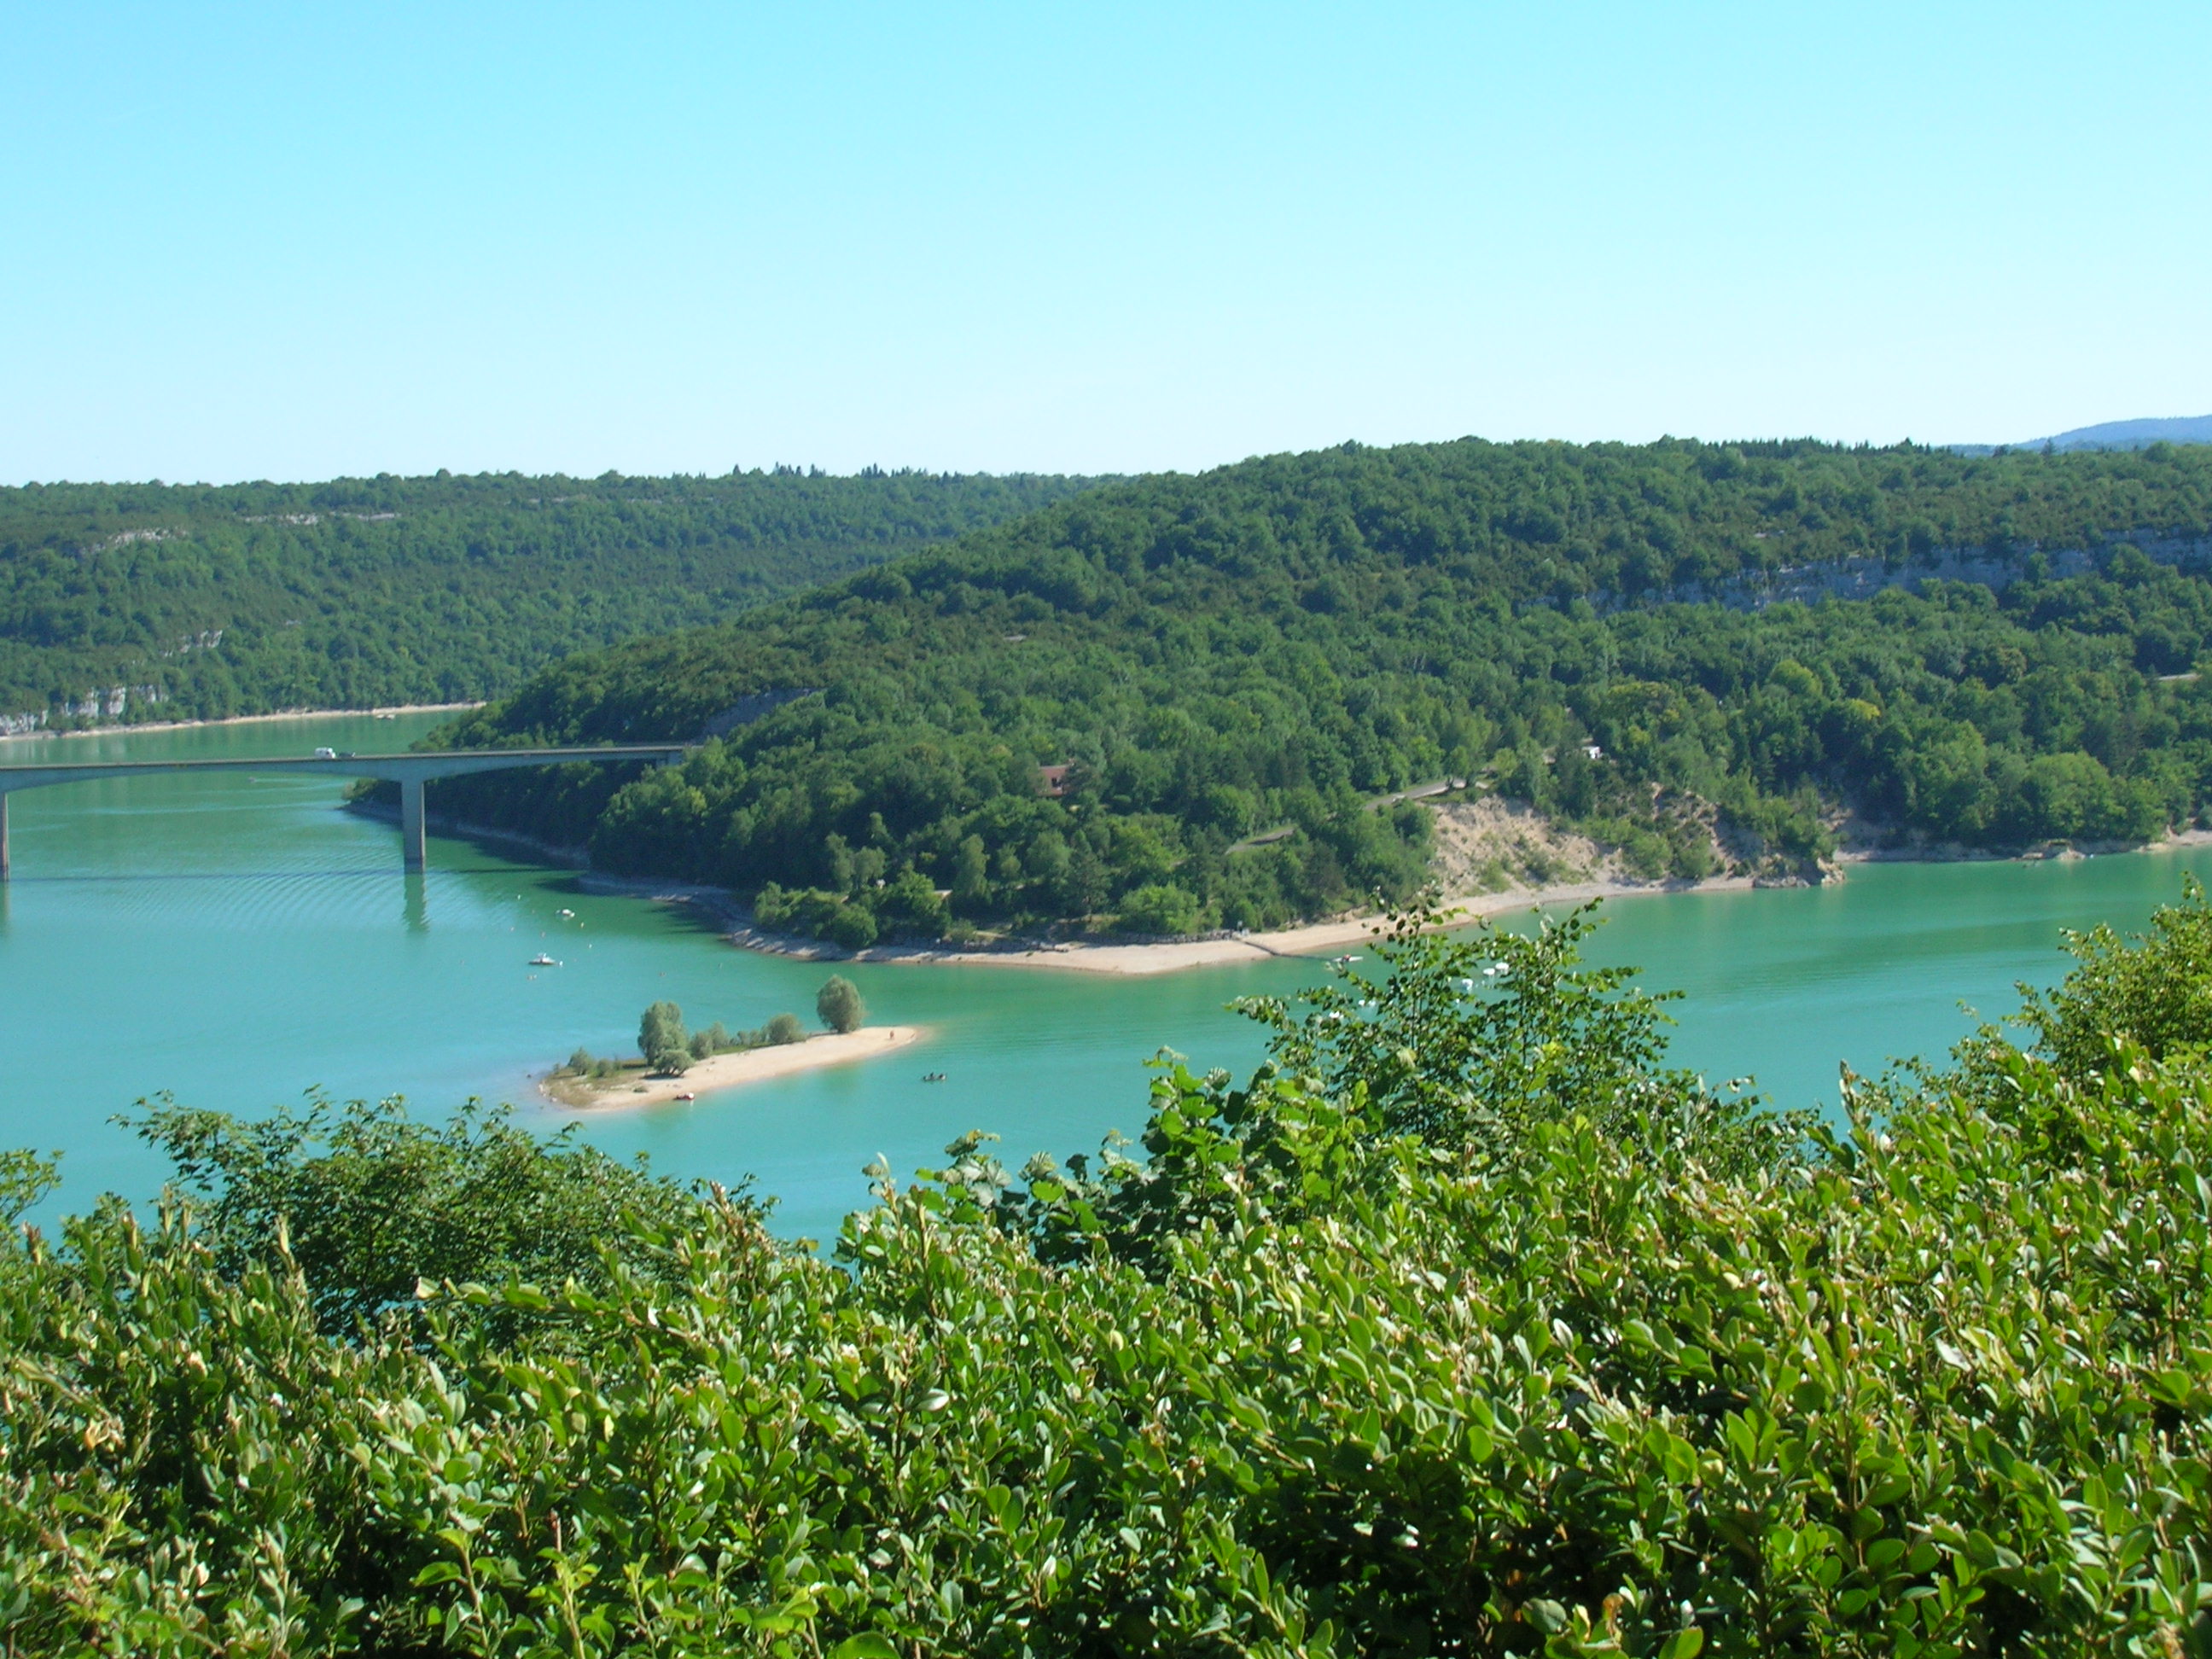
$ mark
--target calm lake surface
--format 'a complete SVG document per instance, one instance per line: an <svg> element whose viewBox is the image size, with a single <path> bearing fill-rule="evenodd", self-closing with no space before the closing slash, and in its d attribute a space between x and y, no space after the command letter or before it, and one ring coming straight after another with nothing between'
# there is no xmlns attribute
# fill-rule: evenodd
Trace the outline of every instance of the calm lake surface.
<svg viewBox="0 0 2212 1659"><path fill-rule="evenodd" d="M164 1166L112 1118L165 1089L184 1103L251 1114L319 1086L342 1098L404 1094L419 1114L441 1116L470 1096L516 1102L528 1121L552 1128L565 1116L539 1104L530 1078L581 1044L600 1052L634 1050L638 1012L657 998L679 1001L690 1022L754 1025L786 1009L807 1017L826 968L734 951L681 915L641 901L580 893L573 872L513 863L466 843L433 840L427 878L403 877L395 830L341 811L337 779L148 776L21 793L12 799L15 880L0 901L0 1144L63 1152L65 1188L48 1209L82 1207L105 1189L143 1200L159 1187ZM1013 968L848 967L877 1020L928 1026L923 1042L881 1060L763 1083L700 1103L593 1117L586 1132L599 1144L679 1176L758 1181L787 1232L824 1238L866 1194L859 1167L881 1152L903 1176L970 1127L997 1132L1010 1165L1035 1151L1089 1151L1111 1129L1134 1135L1146 1117L1146 1057L1167 1045L1202 1066L1249 1066L1261 1052L1255 1029L1223 1008L1232 997L1318 981L1320 963L1274 962L1138 980ZM1939 1054L1971 1025L1961 1000L1994 1018L2016 1006L2014 981L2056 980L2059 930L2106 921L2133 929L2191 872L2212 874L2212 848L2046 863L1862 866L1829 888L1644 897L1611 904L1595 957L1643 965L1649 987L1681 990L1675 1057L1719 1078L1750 1073L1782 1103L1833 1103L1838 1063L1871 1072L1893 1056ZM349 717L0 743L0 762L306 755L319 745L368 752L404 748L441 717Z"/></svg>

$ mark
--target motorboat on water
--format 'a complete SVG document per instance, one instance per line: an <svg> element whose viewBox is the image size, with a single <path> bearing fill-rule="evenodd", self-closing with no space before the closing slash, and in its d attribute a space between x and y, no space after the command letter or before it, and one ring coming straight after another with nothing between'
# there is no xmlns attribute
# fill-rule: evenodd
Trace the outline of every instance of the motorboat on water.
<svg viewBox="0 0 2212 1659"><path fill-rule="evenodd" d="M542 952L531 958L529 965L536 967L560 966L562 963L547 954Z"/></svg>

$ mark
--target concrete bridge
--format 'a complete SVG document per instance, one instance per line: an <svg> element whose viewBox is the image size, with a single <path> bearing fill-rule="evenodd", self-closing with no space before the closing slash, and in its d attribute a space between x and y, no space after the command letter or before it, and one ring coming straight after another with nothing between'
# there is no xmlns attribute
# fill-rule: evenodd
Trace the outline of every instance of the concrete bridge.
<svg viewBox="0 0 2212 1659"><path fill-rule="evenodd" d="M0 767L0 882L10 876L7 810L9 794L23 789L139 775L229 771L251 774L312 773L380 779L400 784L404 866L410 872L422 872L426 861L423 787L428 780L495 770L577 763L678 762L687 753L684 744L660 744L418 752L368 755L319 751L312 757L121 762Z"/></svg>

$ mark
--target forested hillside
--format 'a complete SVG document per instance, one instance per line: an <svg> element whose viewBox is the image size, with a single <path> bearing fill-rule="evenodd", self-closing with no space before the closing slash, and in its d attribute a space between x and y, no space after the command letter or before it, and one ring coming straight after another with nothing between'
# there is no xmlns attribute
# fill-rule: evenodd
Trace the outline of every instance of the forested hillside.
<svg viewBox="0 0 2212 1659"><path fill-rule="evenodd" d="M0 729L481 698L509 690L548 662L581 647L719 619L769 598L1024 513L1085 487L1084 479L881 474L838 478L781 470L719 477L385 477L294 486L46 485L0 490Z"/></svg>
<svg viewBox="0 0 2212 1659"><path fill-rule="evenodd" d="M757 894L762 919L852 943L981 925L1112 919L1131 932L1265 925L1413 890L1425 868L1423 810L1365 811L1371 798L1443 776L1477 777L1631 849L1649 874L1705 874L1721 855L1763 869L1802 867L1828 849L1832 812L1848 803L1899 833L2001 848L2049 839L2138 840L2194 817L2212 790L2212 690L2187 678L2212 634L2212 588L2192 569L2212 544L2212 450L1973 458L1913 447L1493 445L1327 451L1117 484L709 629L569 659L457 729L471 744L688 738L744 698L811 691L702 749L685 768L627 780L593 769L440 785L436 799L458 815L591 848L608 867L711 880ZM1681 602L1857 560L1899 568L1960 554L2017 579L1754 610Z"/></svg>
<svg viewBox="0 0 2212 1659"><path fill-rule="evenodd" d="M1943 1069L1855 1087L1833 1131L1770 1112L1667 1064L1659 1010L1620 972L1577 966L1580 916L1534 936L1396 937L1378 973L1251 1011L1274 1030L1270 1060L1245 1083L1164 1067L1141 1147L1009 1170L971 1134L910 1188L878 1165L878 1200L844 1224L831 1262L771 1238L750 1195L695 1194L580 1146L478 1115L437 1129L367 1105L252 1121L168 1107L140 1120L180 1178L157 1220L109 1203L48 1238L0 1235L0 1641L21 1655L775 1656L780 1659L1088 1659L1106 1654L1305 1659L2185 1656L2204 1652L2212 1612L2211 915L2195 895L2135 948L2100 931L2061 990L2027 1010L2027 1053L1984 1030ZM0 1214L17 1213L45 1172L0 1158Z"/></svg>

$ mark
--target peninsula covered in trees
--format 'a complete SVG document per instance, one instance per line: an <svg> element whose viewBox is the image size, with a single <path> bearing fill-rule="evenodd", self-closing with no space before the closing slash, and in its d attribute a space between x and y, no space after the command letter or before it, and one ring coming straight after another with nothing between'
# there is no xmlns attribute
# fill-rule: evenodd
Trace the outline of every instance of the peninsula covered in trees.
<svg viewBox="0 0 2212 1659"><path fill-rule="evenodd" d="M2212 631L2212 448L2059 454L1774 444L1496 445L1474 441L1387 449L1344 448L1115 483L764 607L738 625L690 630L566 659L437 740L497 745L696 738L733 709L770 709L657 773L517 772L435 786L432 800L461 819L581 846L608 869L715 882L752 896L763 918L848 943L1057 921L1155 932L1266 926L1413 892L1427 872L1428 814L1390 793L1440 779L1476 779L1637 855L1653 875L1707 873L1717 854L1772 874L1816 867L1846 810L1887 836L2007 850L2043 842L2133 842L2193 820L2212 796L2212 690L2194 676Z"/></svg>
<svg viewBox="0 0 2212 1659"><path fill-rule="evenodd" d="M868 472L841 477L783 467L716 477L380 477L309 484L168 485L49 484L0 489L0 731L484 698L511 689L550 661L581 647L719 619L792 590L1027 512L1087 486L1084 479Z"/></svg>

